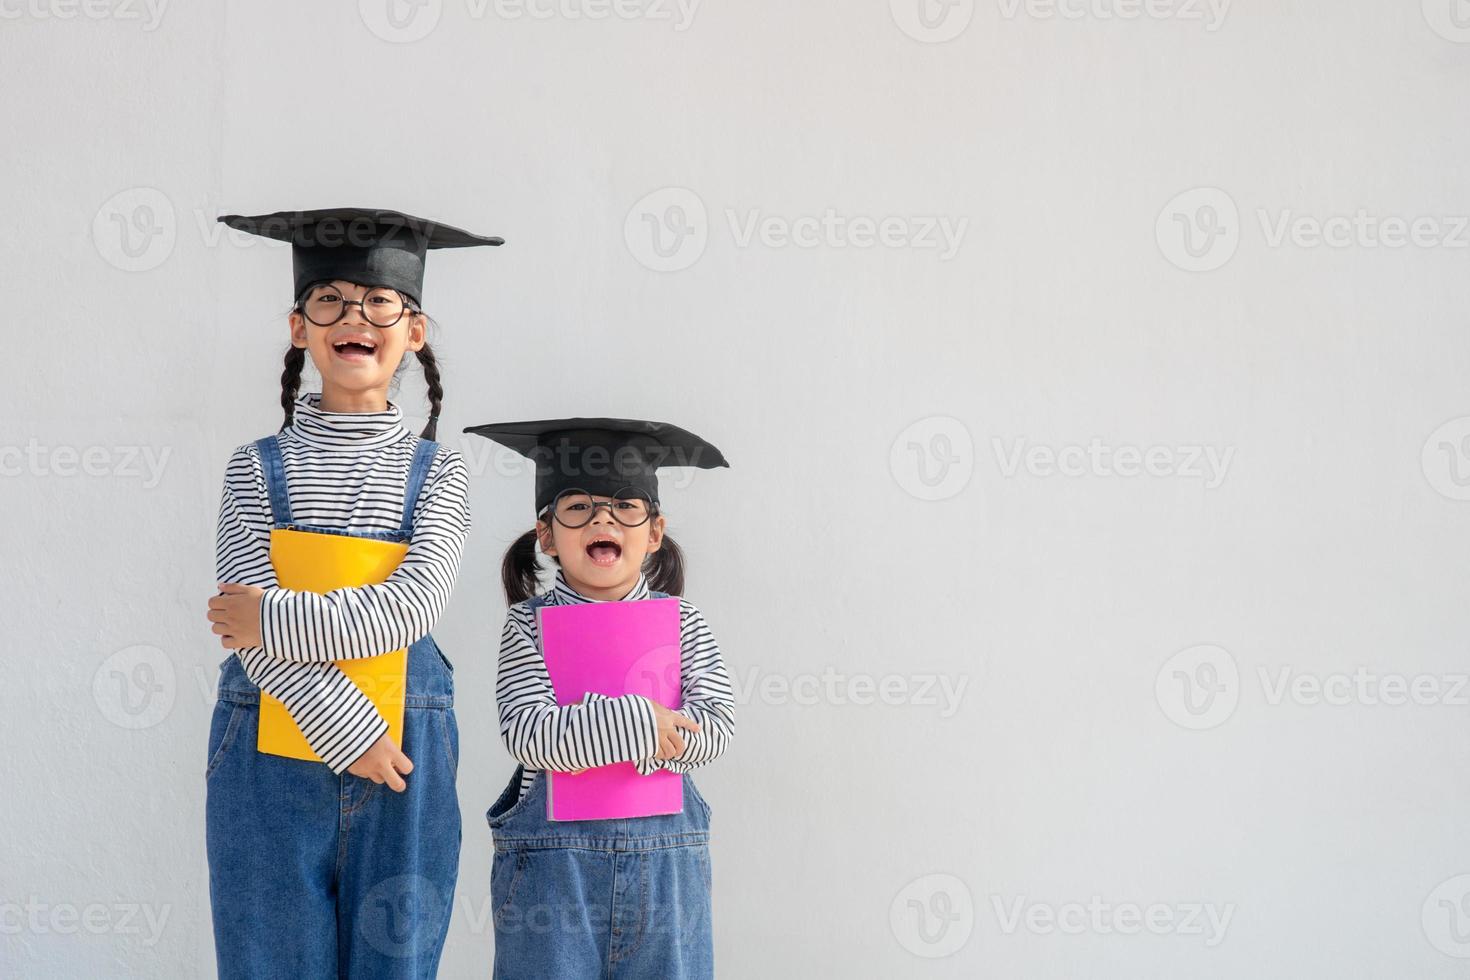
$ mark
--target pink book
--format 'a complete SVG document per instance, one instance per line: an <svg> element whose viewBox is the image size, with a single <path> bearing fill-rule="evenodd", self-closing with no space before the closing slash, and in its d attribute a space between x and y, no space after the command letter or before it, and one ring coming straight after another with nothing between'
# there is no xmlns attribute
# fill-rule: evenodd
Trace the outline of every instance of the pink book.
<svg viewBox="0 0 1470 980"><path fill-rule="evenodd" d="M680 601L673 598L540 606L537 611L541 648L559 706L574 703L590 692L613 697L638 693L675 710L681 705ZM547 819L561 821L636 817L683 812L682 775L664 770L641 776L632 762L622 762L574 773L548 772Z"/></svg>

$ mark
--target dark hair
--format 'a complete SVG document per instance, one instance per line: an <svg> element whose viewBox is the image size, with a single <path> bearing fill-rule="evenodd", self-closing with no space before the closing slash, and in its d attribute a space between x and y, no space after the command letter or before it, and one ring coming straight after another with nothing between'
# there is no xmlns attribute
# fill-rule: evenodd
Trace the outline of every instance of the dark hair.
<svg viewBox="0 0 1470 980"><path fill-rule="evenodd" d="M539 592L539 576L540 566L537 555L537 531L533 528L516 539L507 550L502 562L502 582L508 605L519 603ZM684 560L682 551L670 535L664 534L658 550L645 556L642 571L647 577L650 590L681 596L684 589ZM559 565L559 559L551 555L553 562ZM656 507L653 516L658 514Z"/></svg>
<svg viewBox="0 0 1470 980"><path fill-rule="evenodd" d="M425 377L430 413L427 423L421 433L421 438L432 441L437 438L437 423L441 409L443 394L441 379L436 356L427 340L416 356ZM306 360L306 350L293 346L287 349L284 359L284 368L281 378L281 401L284 417L281 431L290 426L294 417L294 404L297 397ZM307 293L318 284L307 286L290 312L300 312L302 303ZM420 310L409 308L413 315L424 315L431 325L435 322Z"/></svg>

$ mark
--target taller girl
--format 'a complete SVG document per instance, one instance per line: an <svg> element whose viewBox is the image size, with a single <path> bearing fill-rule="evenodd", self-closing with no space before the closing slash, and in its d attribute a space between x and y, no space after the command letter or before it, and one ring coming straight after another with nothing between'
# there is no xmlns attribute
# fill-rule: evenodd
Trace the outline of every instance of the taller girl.
<svg viewBox="0 0 1470 980"><path fill-rule="evenodd" d="M400 213L362 208L220 217L231 228L293 243L294 297L281 397L286 421L279 433L236 449L227 467L218 528L217 573L220 594L208 602L208 618L230 656L223 662L208 747L206 831L217 960L220 977L433 977L449 922L461 837L455 781L458 751L450 665L428 634L452 591L469 525L466 469L460 455L433 442L443 393L420 302L427 249L502 243ZM431 418L420 437L407 430L387 391L410 351L417 355L428 385ZM297 394L308 353L322 380L321 393Z"/></svg>

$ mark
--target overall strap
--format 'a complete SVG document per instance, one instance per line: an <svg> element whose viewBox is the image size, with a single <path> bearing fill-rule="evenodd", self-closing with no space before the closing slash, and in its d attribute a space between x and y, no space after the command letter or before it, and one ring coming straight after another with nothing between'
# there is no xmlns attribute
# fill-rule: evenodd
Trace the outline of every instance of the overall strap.
<svg viewBox="0 0 1470 980"><path fill-rule="evenodd" d="M650 598L658 599L662 599L671 597L669 593L654 590L650 590Z"/></svg>
<svg viewBox="0 0 1470 980"><path fill-rule="evenodd" d="M273 435L258 440L255 444L259 452L265 481L269 497L274 525L278 527L288 525L292 522L292 518L282 457L277 437Z"/></svg>
<svg viewBox="0 0 1470 980"><path fill-rule="evenodd" d="M537 594L532 596L525 600L528 608L534 610L542 606L547 605L547 601L544 595Z"/></svg>
<svg viewBox="0 0 1470 980"><path fill-rule="evenodd" d="M412 533L412 517L419 496L439 447L437 442L420 438L409 471L405 492L403 513L400 530L407 535Z"/></svg>

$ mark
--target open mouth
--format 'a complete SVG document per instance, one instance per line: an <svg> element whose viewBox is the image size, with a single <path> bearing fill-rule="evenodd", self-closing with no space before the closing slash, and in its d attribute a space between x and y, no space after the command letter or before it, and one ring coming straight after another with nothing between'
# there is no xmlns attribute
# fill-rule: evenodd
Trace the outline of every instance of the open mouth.
<svg viewBox="0 0 1470 980"><path fill-rule="evenodd" d="M332 344L333 350L338 356L348 360L355 360L370 359L375 356L377 345L367 338L351 338L336 341Z"/></svg>
<svg viewBox="0 0 1470 980"><path fill-rule="evenodd" d="M621 555L621 546L615 541L610 538L598 538L587 544L585 551L595 566L609 567L617 563Z"/></svg>

